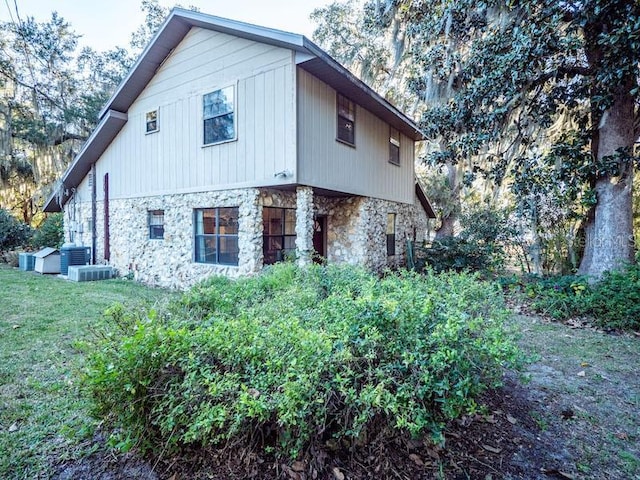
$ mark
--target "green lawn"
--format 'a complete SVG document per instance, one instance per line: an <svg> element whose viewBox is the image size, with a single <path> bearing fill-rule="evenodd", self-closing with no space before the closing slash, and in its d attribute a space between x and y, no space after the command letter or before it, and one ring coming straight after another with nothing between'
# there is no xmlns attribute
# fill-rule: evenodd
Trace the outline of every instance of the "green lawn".
<svg viewBox="0 0 640 480"><path fill-rule="evenodd" d="M0 479L47 478L50 474L50 463L53 458L60 460L72 456L82 455L91 442L82 442L90 438L96 423L87 416L88 404L78 387L78 374L83 365L83 356L74 346L75 342L86 338L106 308L116 302L128 304L163 301L172 294L166 291L148 288L130 281L121 280L81 283L68 282L60 278L19 271L0 264Z"/></svg>

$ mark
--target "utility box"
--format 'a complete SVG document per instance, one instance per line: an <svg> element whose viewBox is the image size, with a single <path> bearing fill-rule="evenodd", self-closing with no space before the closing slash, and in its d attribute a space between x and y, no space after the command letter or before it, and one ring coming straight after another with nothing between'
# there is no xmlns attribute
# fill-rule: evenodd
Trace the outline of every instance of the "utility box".
<svg viewBox="0 0 640 480"><path fill-rule="evenodd" d="M35 261L34 270L39 273L44 274L60 274L60 253L56 248L47 247L34 254Z"/></svg>
<svg viewBox="0 0 640 480"><path fill-rule="evenodd" d="M91 255L91 247L64 246L60 249L61 259L60 273L63 275L68 275L69 266L83 265L87 265L90 263Z"/></svg>
<svg viewBox="0 0 640 480"><path fill-rule="evenodd" d="M29 253L25 252L19 254L19 269L22 271L33 271L35 266L35 258L33 253Z"/></svg>
<svg viewBox="0 0 640 480"><path fill-rule="evenodd" d="M113 268L109 266L91 265L84 265L80 266L68 266L68 279L72 281L79 282L93 281L110 279L113 275Z"/></svg>

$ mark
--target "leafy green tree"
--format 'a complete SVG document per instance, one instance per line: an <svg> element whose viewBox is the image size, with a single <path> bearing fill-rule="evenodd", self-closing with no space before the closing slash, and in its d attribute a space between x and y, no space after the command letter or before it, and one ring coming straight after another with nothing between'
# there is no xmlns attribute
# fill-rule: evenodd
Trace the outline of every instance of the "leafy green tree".
<svg viewBox="0 0 640 480"><path fill-rule="evenodd" d="M531 158L553 166L568 190L567 200L592 201L584 226L585 246L580 268L581 273L598 276L633 258L631 197L633 164L632 147L637 136L638 61L640 57L640 3L621 0L553 1L431 1L388 0L384 2L370 2L382 27L388 27L389 10L404 21L412 45L414 70L411 84L415 95L424 97L433 86L434 65L440 67L439 80L453 83L449 102L427 106L422 117L422 126L431 137L448 137L445 148L433 155L436 161L472 162L470 172L500 182L509 177L518 175ZM554 135L551 127L559 124L559 133Z"/></svg>
<svg viewBox="0 0 640 480"><path fill-rule="evenodd" d="M368 56L369 61L357 60L358 65L370 64L376 86L391 82L383 77L399 74L390 68L389 60L377 60L375 44L385 44L388 58L401 59L402 86L409 90L400 94L417 102L410 112L421 116L421 126L431 140L426 156L429 163L443 165L453 192L462 191L461 182L470 185L479 178L492 182L501 189L511 185L517 208L527 216L532 231L540 230L538 201L532 201L532 192L559 187L555 200L564 202L573 213L567 219L571 231L567 255L576 257L582 249L580 272L597 276L632 259L632 146L638 135L637 107L640 48L640 3L626 0L511 1L385 0L370 0L358 11L356 1L332 5L318 12L321 23L315 38L341 60L348 62L355 52ZM450 232L452 226L443 224L443 229Z"/></svg>
<svg viewBox="0 0 640 480"><path fill-rule="evenodd" d="M49 191L49 186L65 169L95 125L99 109L125 72L131 61L122 49L117 49L111 52L99 53L86 49L77 57L78 36L63 18L54 11L48 21L39 23L32 16L24 20L17 16L11 21L2 24L0 59L0 202L12 211L19 212L25 222L31 222Z"/></svg>
<svg viewBox="0 0 640 480"><path fill-rule="evenodd" d="M0 252L22 246L27 244L32 232L31 228L28 225L14 217L11 213L4 209L0 208Z"/></svg>
<svg viewBox="0 0 640 480"><path fill-rule="evenodd" d="M2 23L0 37L0 203L10 210L19 213L25 222L32 222L54 182L62 173L96 125L99 112L136 59L135 55L141 51L168 13L168 9L160 6L156 0L143 0L141 7L146 13L145 23L134 33L129 50L120 46L102 53L86 46L78 51L78 37L67 22L54 11L48 21L40 23L33 18L21 19L15 11L11 21Z"/></svg>
<svg viewBox="0 0 640 480"><path fill-rule="evenodd" d="M64 240L63 221L63 213L55 213L48 216L35 231L31 240L31 246L36 249L47 247L61 248Z"/></svg>

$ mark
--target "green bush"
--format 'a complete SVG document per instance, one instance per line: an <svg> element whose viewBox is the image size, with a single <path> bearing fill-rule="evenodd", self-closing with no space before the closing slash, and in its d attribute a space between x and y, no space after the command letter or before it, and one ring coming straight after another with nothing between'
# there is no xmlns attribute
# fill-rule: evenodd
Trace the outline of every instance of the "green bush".
<svg viewBox="0 0 640 480"><path fill-rule="evenodd" d="M495 264L494 257L495 249L493 245L489 244L485 244L477 241L459 237L448 237L438 241L434 241L430 247L421 249L417 253L418 258L423 261L418 263L418 269L421 266L432 268L435 272L443 272L451 270L458 272L468 271L483 272L492 271Z"/></svg>
<svg viewBox="0 0 640 480"><path fill-rule="evenodd" d="M601 281L594 287L590 297L590 310L598 325L605 327L640 331L640 266L636 264L627 266L624 270L612 272L606 272Z"/></svg>
<svg viewBox="0 0 640 480"><path fill-rule="evenodd" d="M4 209L0 208L0 252L13 249L27 245L32 234L32 230L30 226L25 223L20 221L14 217L11 213Z"/></svg>
<svg viewBox="0 0 640 480"><path fill-rule="evenodd" d="M533 280L526 286L526 293L531 300L532 306L535 310L557 320L563 320L571 317L589 313L591 290L587 278L573 275L542 278L529 277Z"/></svg>
<svg viewBox="0 0 640 480"><path fill-rule="evenodd" d="M46 247L60 248L62 245L64 240L63 225L63 213L54 213L56 214L49 215L35 231L31 243L32 247L39 249Z"/></svg>
<svg viewBox="0 0 640 480"><path fill-rule="evenodd" d="M537 311L558 320L565 320L572 317L583 315L591 316L597 325L606 328L640 330L640 265L630 265L621 270L613 272L606 272L600 281L590 284L585 276L569 276L523 279L520 286L530 300L531 306ZM506 279L501 283L512 291L516 283Z"/></svg>
<svg viewBox="0 0 640 480"><path fill-rule="evenodd" d="M120 446L178 449L185 446L239 444L261 447L280 456L295 457L304 449L330 441L354 443L380 431L415 435L429 434L441 441L444 422L479 409L475 399L483 390L500 384L503 366L517 364L519 356L502 323L507 314L496 287L467 274L421 275L413 273L390 274L381 279L354 267L320 266L300 269L291 264L278 264L257 277L235 281L215 277L192 289L164 311L139 312L115 306L108 311L104 329L90 346L86 384L95 401L95 413L120 432Z"/></svg>
<svg viewBox="0 0 640 480"><path fill-rule="evenodd" d="M507 211L484 205L470 210L461 216L461 222L462 230L458 236L452 237L446 237L433 242L431 246L417 249L416 253L418 270L426 264L437 272L442 272L452 270L457 272L470 271L492 274L502 270L504 263L505 255L504 248L513 234L507 224Z"/></svg>

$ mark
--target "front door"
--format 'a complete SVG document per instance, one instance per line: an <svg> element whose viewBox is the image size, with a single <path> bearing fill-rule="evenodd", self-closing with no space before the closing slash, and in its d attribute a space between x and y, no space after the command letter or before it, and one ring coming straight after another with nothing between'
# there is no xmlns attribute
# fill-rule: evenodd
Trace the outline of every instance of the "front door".
<svg viewBox="0 0 640 480"><path fill-rule="evenodd" d="M314 218L313 237L313 247L315 251L314 260L317 263L322 263L326 258L326 234L327 216L317 216Z"/></svg>

